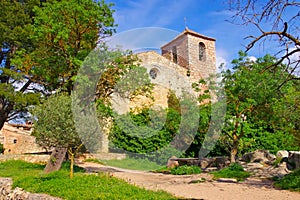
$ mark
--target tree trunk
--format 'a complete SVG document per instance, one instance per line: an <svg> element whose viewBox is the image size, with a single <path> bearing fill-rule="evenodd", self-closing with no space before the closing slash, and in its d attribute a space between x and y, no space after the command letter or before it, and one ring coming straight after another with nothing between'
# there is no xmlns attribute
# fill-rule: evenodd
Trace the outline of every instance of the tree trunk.
<svg viewBox="0 0 300 200"><path fill-rule="evenodd" d="M3 128L4 124L8 119L8 115L9 113L5 107L6 106L2 103L0 103L0 130Z"/></svg>
<svg viewBox="0 0 300 200"><path fill-rule="evenodd" d="M49 173L54 171L58 171L61 167L62 163L64 160L67 150L66 148L55 148L52 152L46 166L44 170L45 173Z"/></svg>
<svg viewBox="0 0 300 200"><path fill-rule="evenodd" d="M236 157L238 150L239 143L239 139L235 133L233 136L233 144L230 154L230 161L231 163L235 163L236 161L235 157Z"/></svg>
<svg viewBox="0 0 300 200"><path fill-rule="evenodd" d="M74 174L74 163L75 153L74 153L70 151L69 150L70 164L70 178L73 178Z"/></svg>

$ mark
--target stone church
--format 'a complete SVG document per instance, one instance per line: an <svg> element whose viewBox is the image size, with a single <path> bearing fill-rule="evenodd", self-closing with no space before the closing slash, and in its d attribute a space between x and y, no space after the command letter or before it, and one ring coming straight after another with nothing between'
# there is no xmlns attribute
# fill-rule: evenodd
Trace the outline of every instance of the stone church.
<svg viewBox="0 0 300 200"><path fill-rule="evenodd" d="M113 109L120 114L124 114L131 111L138 113L144 108L168 108L168 98L170 91L174 92L177 98L179 97L181 89L192 93L197 97L197 93L192 89L192 84L199 81L201 79L206 79L212 74L217 74L216 62L215 39L210 37L205 36L186 28L186 29L169 42L161 47L161 53L154 51L149 51L137 53L141 66L145 67L154 86L152 93L153 99L141 95L136 96L132 99L123 99L116 94L113 95L112 100ZM102 141L102 151L108 151L108 139L104 138ZM208 88L204 84L202 87L202 91ZM106 136L108 135L110 129L108 129Z"/></svg>
<svg viewBox="0 0 300 200"><path fill-rule="evenodd" d="M171 41L161 47L161 54L155 51L150 51L138 53L137 56L141 61L141 65L147 69L152 82L156 85L153 90L153 94L155 101L153 104L165 108L167 107L167 97L169 89L174 90L185 85L191 88L192 83L199 81L199 80L208 78L210 74L216 74L216 62L215 39L210 37L205 36L187 28ZM128 102L115 106L119 113L127 113L130 109L134 109L137 107L148 104L150 100L144 97L140 96Z"/></svg>

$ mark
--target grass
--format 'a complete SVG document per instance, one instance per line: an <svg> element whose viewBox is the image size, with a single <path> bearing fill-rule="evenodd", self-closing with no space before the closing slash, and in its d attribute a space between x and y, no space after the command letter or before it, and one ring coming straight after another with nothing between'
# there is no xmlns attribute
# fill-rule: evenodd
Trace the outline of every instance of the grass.
<svg viewBox="0 0 300 200"><path fill-rule="evenodd" d="M101 173L93 175L88 175L82 172L81 168L75 168L75 172L73 180L69 178L68 166L67 164L63 166L62 170L48 174L44 174L43 171L44 166L42 165L28 163L21 161L8 161L0 163L0 177L12 177L14 182L13 187L20 187L25 189L26 191L38 193L45 193L65 199L77 200L92 199L177 199L165 191L159 191L155 192L151 191L131 185L122 180Z"/></svg>
<svg viewBox="0 0 300 200"><path fill-rule="evenodd" d="M280 179L276 180L275 185L275 186L280 188L283 189L287 189L292 191L296 191L300 192L300 169L299 169L287 175Z"/></svg>
<svg viewBox="0 0 300 200"><path fill-rule="evenodd" d="M196 174L200 174L202 172L200 167L196 166L195 166L181 165L183 166L178 166L174 168L168 169L170 168L164 167L157 170L155 170L152 172L168 174L179 175L183 175Z"/></svg>
<svg viewBox="0 0 300 200"><path fill-rule="evenodd" d="M196 166L181 165L183 166L178 166L174 168L173 168L170 170L171 174L178 175L183 175L196 174L200 174L201 172L201 171L200 167Z"/></svg>
<svg viewBox="0 0 300 200"><path fill-rule="evenodd" d="M156 163L148 160L146 159L140 159L128 158L124 158L126 159L118 160L101 160L100 162L105 164L106 165L122 168L127 169L138 170L142 170L149 171L158 169L163 167L163 166Z"/></svg>
<svg viewBox="0 0 300 200"><path fill-rule="evenodd" d="M210 173L214 175L214 179L223 178L234 178L238 180L239 181L243 181L243 180L251 175L249 172L244 171L243 167L236 163L234 163L229 166L225 168L215 172L212 172Z"/></svg>

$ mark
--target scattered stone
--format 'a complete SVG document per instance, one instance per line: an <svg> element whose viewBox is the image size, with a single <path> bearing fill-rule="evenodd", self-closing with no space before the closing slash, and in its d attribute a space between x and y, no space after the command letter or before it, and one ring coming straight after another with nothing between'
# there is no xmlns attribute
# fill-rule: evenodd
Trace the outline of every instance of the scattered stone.
<svg viewBox="0 0 300 200"><path fill-rule="evenodd" d="M215 168L221 169L229 165L230 163L229 158L227 157L214 157L210 158L204 158L200 159L200 163L199 166L200 166L202 170L204 170L208 168L217 167Z"/></svg>
<svg viewBox="0 0 300 200"><path fill-rule="evenodd" d="M288 158L289 156L289 152L285 150L281 150L276 153L276 157L279 158L283 159L284 158Z"/></svg>
<svg viewBox="0 0 300 200"><path fill-rule="evenodd" d="M178 158L176 156L172 156L172 157L168 159L167 164L167 168L170 169L174 168L180 165L179 164L179 163L176 159Z"/></svg>
<svg viewBox="0 0 300 200"><path fill-rule="evenodd" d="M291 151L289 152L288 163L288 167L290 170L299 169L300 167L300 152L298 151Z"/></svg>
<svg viewBox="0 0 300 200"><path fill-rule="evenodd" d="M263 169L264 167L264 165L260 163L247 163L246 166L247 169Z"/></svg>
<svg viewBox="0 0 300 200"><path fill-rule="evenodd" d="M206 168L202 171L205 172L210 172L217 171L220 169L216 167L209 167L207 168Z"/></svg>
<svg viewBox="0 0 300 200"><path fill-rule="evenodd" d="M220 178L215 181L221 182L232 183L237 183L238 182L237 179L231 178Z"/></svg>
<svg viewBox="0 0 300 200"><path fill-rule="evenodd" d="M45 194L39 194L35 193L33 194L25 191L21 188L16 187L15 189L12 189L12 186L13 182L11 178L0 178L0 200L61 200L61 199L57 197L53 197Z"/></svg>
<svg viewBox="0 0 300 200"><path fill-rule="evenodd" d="M241 159L241 161L248 162L256 162L260 163L271 164L276 160L276 156L270 153L266 150L256 150L256 151L245 154Z"/></svg>

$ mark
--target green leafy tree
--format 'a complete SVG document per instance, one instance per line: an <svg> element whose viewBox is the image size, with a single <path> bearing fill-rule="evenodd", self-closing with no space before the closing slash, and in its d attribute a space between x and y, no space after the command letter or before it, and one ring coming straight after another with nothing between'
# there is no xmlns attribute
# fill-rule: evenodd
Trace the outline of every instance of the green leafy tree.
<svg viewBox="0 0 300 200"><path fill-rule="evenodd" d="M46 148L67 148L67 152L70 160L70 177L73 178L73 173L74 159L76 154L83 146L83 145L79 136L75 129L75 124L71 107L72 103L71 97L67 95L59 95L55 94L49 98L41 104L35 107L32 111L34 118L34 129L32 135L36 137L37 143Z"/></svg>
<svg viewBox="0 0 300 200"><path fill-rule="evenodd" d="M27 70L34 80L44 86L45 90L52 91L58 89L68 92L70 94L73 88L73 83L77 73L84 59L97 45L104 38L109 36L115 32L114 26L113 11L111 8L112 4L106 4L102 1L97 2L90 0L84 0L80 1L72 0L63 0L44 3L42 7L35 7L34 11L36 15L34 19L34 24L30 26L31 38L36 47L31 51L23 49L18 52L19 56L16 62L21 70Z"/></svg>
<svg viewBox="0 0 300 200"><path fill-rule="evenodd" d="M28 90L32 87L32 81L27 75L25 71L22 71L11 62L19 48L28 49L32 48L32 43L30 40L30 33L27 27L32 24L34 14L32 10L34 6L38 6L40 2L36 0L17 1L5 0L1 0L0 3L1 10L0 15L0 79L0 129L3 127L4 123L17 117L19 112L26 112L29 105L36 104L38 101L38 96Z"/></svg>
<svg viewBox="0 0 300 200"><path fill-rule="evenodd" d="M247 55L240 51L240 58L233 61L234 66L233 71L228 70L222 73L222 74L227 101L227 109L226 120L223 132L228 143L229 140L230 148L231 162L235 162L235 156L238 154L239 147L248 133L259 127L264 127L264 131L277 133L279 121L276 119L276 113L274 108L276 100L284 98L290 88L295 88L296 84L292 82L279 88L278 86L278 82L283 81L286 74L285 65L281 65L276 68L267 70L263 73L260 73L262 70L276 62L276 59L268 55L255 61L251 61L247 59ZM285 129L286 134L291 134L291 130ZM279 105L284 107L284 104Z"/></svg>
<svg viewBox="0 0 300 200"><path fill-rule="evenodd" d="M76 0L69 1L65 0L59 1L52 0L46 1L29 0L23 1L5 1L1 1L0 26L1 35L0 38L0 107L0 128L2 128L4 122L14 117L20 111L25 111L29 105L37 103L39 97L41 93L47 95L51 94L51 91L59 89L70 93L72 89L74 80L79 67L84 59L96 46L103 38L111 35L114 31L115 26L113 16L112 4L107 4L102 1L95 2L91 0L75 1Z"/></svg>
<svg viewBox="0 0 300 200"><path fill-rule="evenodd" d="M295 81L291 81L280 87L277 82L283 81L287 72L285 70L286 66L282 65L275 68L271 68L261 73L266 67L271 65L277 60L273 57L268 55L255 61L251 61L247 58L247 54L240 52L240 57L232 62L234 66L232 70L223 71L219 74L222 78L221 84L225 90L226 96L227 111L226 112L225 121L220 138L213 151L209 155L220 155L229 154L231 158L231 162L235 162L236 155L259 149L267 149L274 153L280 149L295 150L300 149L295 140L295 132L297 132L298 125L297 121L299 117L292 104L298 105L296 100L299 92L299 87ZM210 110L201 109L202 113L200 119L205 119L200 121L200 126L202 131L206 131L211 122ZM198 144L202 145L203 135L198 133L193 145ZM218 106L219 102L200 105L201 107ZM202 100L203 94L200 99Z"/></svg>

